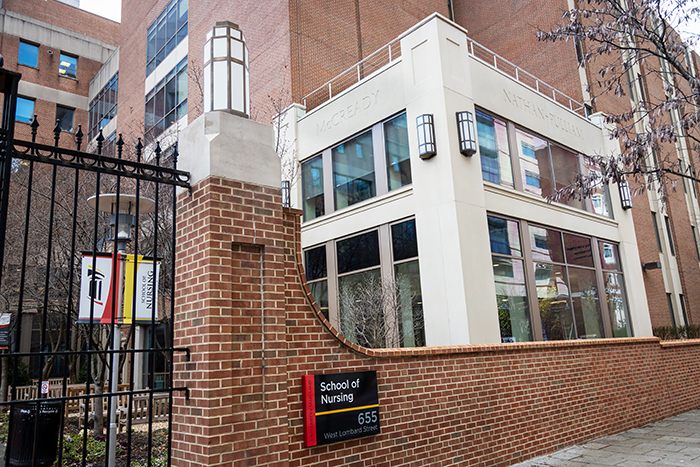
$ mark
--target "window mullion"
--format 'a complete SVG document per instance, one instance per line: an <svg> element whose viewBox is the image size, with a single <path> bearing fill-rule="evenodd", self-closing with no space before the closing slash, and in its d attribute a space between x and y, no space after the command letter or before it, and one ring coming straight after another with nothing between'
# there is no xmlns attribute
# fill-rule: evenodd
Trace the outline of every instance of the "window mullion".
<svg viewBox="0 0 700 467"><path fill-rule="evenodd" d="M329 317L329 320L334 327L339 330L340 329L339 316L339 295L336 249L334 240L326 243L327 272L326 279L327 277Z"/></svg>
<svg viewBox="0 0 700 467"><path fill-rule="evenodd" d="M383 122L380 122L372 127L372 138L374 157L375 180L376 186L376 191L375 196L380 196L388 192L388 171L386 165L386 156L384 144Z"/></svg>
<svg viewBox="0 0 700 467"><path fill-rule="evenodd" d="M599 247L598 238L592 236L592 249L598 293L598 300L600 304L600 309L604 332L604 337L614 337L612 329L611 316L607 301L607 293L605 287L605 280L604 273L600 259L601 257Z"/></svg>
<svg viewBox="0 0 700 467"><path fill-rule="evenodd" d="M530 315L532 330L532 336L533 340L543 340L541 319L539 311L539 305L536 286L534 261L532 255L532 249L529 232L529 224L524 220L519 220L520 227L523 256L525 271L525 277L528 300L530 311Z"/></svg>
<svg viewBox="0 0 700 467"><path fill-rule="evenodd" d="M334 171L331 148L324 150L322 154L323 178L324 202L324 214L327 215L334 212L335 202L335 191L333 183Z"/></svg>
<svg viewBox="0 0 700 467"><path fill-rule="evenodd" d="M524 192L522 176L522 171L519 154L517 137L515 124L511 122L507 122L508 137L509 147L513 177L514 187L516 191Z"/></svg>

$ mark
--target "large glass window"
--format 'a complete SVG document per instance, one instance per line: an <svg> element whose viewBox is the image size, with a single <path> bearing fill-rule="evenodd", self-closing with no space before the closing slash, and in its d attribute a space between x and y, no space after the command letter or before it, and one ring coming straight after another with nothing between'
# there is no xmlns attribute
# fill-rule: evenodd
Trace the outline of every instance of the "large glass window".
<svg viewBox="0 0 700 467"><path fill-rule="evenodd" d="M346 338L360 345L372 348L387 347L413 347L425 345L425 336L415 220L409 219L389 225L383 225L373 230L304 250L305 271L311 292L324 313ZM333 262L327 260L325 251L334 251L335 257ZM335 267L328 268L331 263Z"/></svg>
<svg viewBox="0 0 700 467"><path fill-rule="evenodd" d="M532 340L532 336L528 298L518 222L489 216L488 221L496 295L498 313L501 338L501 342L523 342Z"/></svg>
<svg viewBox="0 0 700 467"><path fill-rule="evenodd" d="M551 340L631 336L623 278L616 244L581 235L572 234L519 221L489 216L488 221L502 342L518 342L532 339L531 323L538 320L542 330L542 340ZM520 229L529 235L529 248L521 246ZM605 292L605 302L601 302L601 291ZM596 247L600 258L596 259Z"/></svg>
<svg viewBox="0 0 700 467"><path fill-rule="evenodd" d="M176 47L188 34L188 0L172 0L155 21L150 26L147 31L147 63L146 76L150 75L169 53L173 51Z"/></svg>
<svg viewBox="0 0 700 467"><path fill-rule="evenodd" d="M408 143L408 136L406 114L404 113L384 123L384 132L386 159L388 178L388 189L391 190L410 184L412 180L411 176L410 157Z"/></svg>
<svg viewBox="0 0 700 467"><path fill-rule="evenodd" d="M35 100L21 97L18 97L16 107L16 121L27 123L30 123L34 115L34 108Z"/></svg>
<svg viewBox="0 0 700 467"><path fill-rule="evenodd" d="M302 188L304 220L307 221L325 214L324 203L323 170L322 155L302 163Z"/></svg>
<svg viewBox="0 0 700 467"><path fill-rule="evenodd" d="M67 132L73 132L74 109L69 108L57 105L56 110L56 119L58 120L61 130Z"/></svg>
<svg viewBox="0 0 700 467"><path fill-rule="evenodd" d="M482 170L482 178L487 181L513 187L513 180L507 129L505 122L477 110L476 115L477 130Z"/></svg>
<svg viewBox="0 0 700 467"><path fill-rule="evenodd" d="M600 174L600 169L588 157L578 154L552 143L521 128L516 128L513 123L504 121L476 109L477 128L482 174L483 180L514 188L545 198L553 196L556 192L572 185L578 174L587 175ZM573 207L609 217L613 217L607 186L593 186L589 198L583 199L575 196L570 199L561 199L562 203ZM519 173L513 181L513 170Z"/></svg>
<svg viewBox="0 0 700 467"><path fill-rule="evenodd" d="M604 336L592 248L591 238L559 232L555 230L534 226L529 226L531 238L547 238L543 243L547 248L536 251L533 246L533 259L537 258L535 265L535 275L538 291L538 299L543 331L543 339L548 340L580 338L599 338Z"/></svg>
<svg viewBox="0 0 700 467"><path fill-rule="evenodd" d="M611 322L613 337L632 337L632 332L629 317L626 295L619 256L618 246L609 242L599 241L599 250L601 265L603 272L605 294L608 308L609 318Z"/></svg>
<svg viewBox="0 0 700 467"><path fill-rule="evenodd" d="M366 131L334 147L326 149L321 154L302 162L302 182L304 217L305 221L339 210L374 197L383 195L412 183L412 178L406 114L402 113L374 125Z"/></svg>
<svg viewBox="0 0 700 467"><path fill-rule="evenodd" d="M396 324L401 347L417 347L425 345L425 339L422 300L415 220L411 219L391 226L392 246L394 265L394 283L393 292L396 296L394 301L395 307Z"/></svg>
<svg viewBox="0 0 700 467"><path fill-rule="evenodd" d="M63 53L60 54L59 69L58 71L60 76L77 79L77 58Z"/></svg>
<svg viewBox="0 0 700 467"><path fill-rule="evenodd" d="M329 318L328 288L327 273L326 249L325 245L311 249L305 251L305 273L311 293L316 301L321 311L328 320Z"/></svg>
<svg viewBox="0 0 700 467"><path fill-rule="evenodd" d="M100 91L94 99L90 102L89 111L89 129L88 136L90 140L97 136L100 129L104 128L116 115L117 111L118 91L118 72L110 80Z"/></svg>
<svg viewBox="0 0 700 467"><path fill-rule="evenodd" d="M20 40L19 47L18 60L18 64L34 67L36 68L38 65L38 58L39 46L25 42Z"/></svg>
<svg viewBox="0 0 700 467"><path fill-rule="evenodd" d="M146 141L150 142L156 138L171 125L187 114L187 56L177 66L146 95L146 108L145 117Z"/></svg>
<svg viewBox="0 0 700 467"><path fill-rule="evenodd" d="M360 345L371 348L378 348L385 347L387 327L384 321L384 312L383 295L385 290L381 275L380 264L379 232L375 230L336 242L339 301L339 317L340 327L345 337Z"/></svg>
<svg viewBox="0 0 700 467"><path fill-rule="evenodd" d="M333 179L335 202L335 209L341 209L375 196L376 192L375 182L374 159L372 140L372 132L368 131L332 149L333 171Z"/></svg>
<svg viewBox="0 0 700 467"><path fill-rule="evenodd" d="M544 197L550 196L554 193L549 153L549 149L547 141L517 128L516 133L516 139L524 191Z"/></svg>

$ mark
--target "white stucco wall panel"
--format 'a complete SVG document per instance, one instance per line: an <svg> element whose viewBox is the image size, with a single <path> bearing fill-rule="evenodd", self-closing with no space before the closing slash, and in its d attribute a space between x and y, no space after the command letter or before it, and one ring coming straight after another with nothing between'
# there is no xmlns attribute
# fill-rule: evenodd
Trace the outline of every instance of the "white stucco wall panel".
<svg viewBox="0 0 700 467"><path fill-rule="evenodd" d="M601 129L586 119L564 108L509 77L493 70L472 57L471 65L474 94L479 96L477 106L501 116L523 127L565 146L585 154L603 154L605 146L604 137Z"/></svg>
<svg viewBox="0 0 700 467"><path fill-rule="evenodd" d="M403 94L401 61L396 61L366 81L345 91L335 99L313 110L299 119L298 126L298 149L303 158L309 157L333 145L404 109L405 103Z"/></svg>

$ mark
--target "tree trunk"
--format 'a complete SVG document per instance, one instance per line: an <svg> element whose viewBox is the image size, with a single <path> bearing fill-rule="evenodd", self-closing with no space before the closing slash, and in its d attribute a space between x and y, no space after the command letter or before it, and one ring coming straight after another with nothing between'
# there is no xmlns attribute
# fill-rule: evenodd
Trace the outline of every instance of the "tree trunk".
<svg viewBox="0 0 700 467"><path fill-rule="evenodd" d="M105 371L106 364L100 356L94 356L93 377L95 397L93 406L94 410L94 419L93 436L102 436L104 427L103 399L100 395L104 393Z"/></svg>

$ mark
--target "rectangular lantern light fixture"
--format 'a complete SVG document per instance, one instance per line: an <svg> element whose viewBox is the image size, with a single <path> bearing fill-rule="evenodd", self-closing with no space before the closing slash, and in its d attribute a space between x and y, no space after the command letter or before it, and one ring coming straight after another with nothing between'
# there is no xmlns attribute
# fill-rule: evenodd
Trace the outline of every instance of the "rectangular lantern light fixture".
<svg viewBox="0 0 700 467"><path fill-rule="evenodd" d="M237 24L226 21L215 23L214 27L207 33L204 48L204 111L223 111L249 118L250 112L249 81L249 54L245 39Z"/></svg>
<svg viewBox="0 0 700 467"><path fill-rule="evenodd" d="M460 146L460 152L465 156L472 156L476 151L476 140L473 116L471 112L465 111L456 113Z"/></svg>
<svg viewBox="0 0 700 467"><path fill-rule="evenodd" d="M626 179L622 179L618 184L620 195L621 201L621 205L624 211L632 208L632 204L631 193L628 181Z"/></svg>
<svg viewBox="0 0 700 467"><path fill-rule="evenodd" d="M434 132L433 114L424 114L417 117L416 121L417 123L419 157L423 159L429 159L436 155L435 130Z"/></svg>

